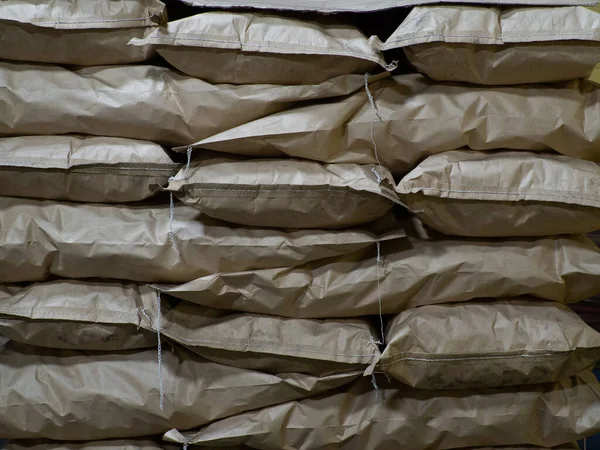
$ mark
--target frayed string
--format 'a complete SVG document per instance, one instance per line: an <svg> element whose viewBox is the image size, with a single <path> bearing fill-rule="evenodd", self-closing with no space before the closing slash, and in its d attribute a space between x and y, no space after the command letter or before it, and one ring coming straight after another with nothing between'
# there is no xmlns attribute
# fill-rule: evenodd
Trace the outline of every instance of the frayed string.
<svg viewBox="0 0 600 450"><path fill-rule="evenodd" d="M381 344L385 346L385 339L383 318L382 309L381 283L381 273L380 269L382 265L381 262L381 246L379 241L376 242L377 252L376 266L377 278L377 288L379 311L380 330L381 336Z"/></svg>
<svg viewBox="0 0 600 450"><path fill-rule="evenodd" d="M153 323L147 312L145 306L138 309L157 334L157 356L159 387L159 402L160 410L162 411L164 407L164 394L162 370L162 354L161 325L161 300L160 291L157 291L157 314L156 321Z"/></svg>
<svg viewBox="0 0 600 450"><path fill-rule="evenodd" d="M161 298L160 291L157 291L157 310L156 325L155 325L157 336L158 371L159 385L159 394L160 398L159 402L160 410L163 411L164 407L164 390L163 385L162 362L162 353L161 330Z"/></svg>
<svg viewBox="0 0 600 450"><path fill-rule="evenodd" d="M365 83L365 90L368 97L369 102L372 107L374 111L376 116L371 122L370 135L375 157L378 167L376 170L375 168L370 169L375 175L377 179L378 184L382 184L383 178L380 174L377 169L381 169L383 172L383 168L379 158L377 144L375 139L374 130L374 125L375 121L383 122L383 119L378 108L376 104L373 96L369 88L369 80L371 76L370 73L366 72L364 77Z"/></svg>
<svg viewBox="0 0 600 450"><path fill-rule="evenodd" d="M174 216L175 212L174 201L174 197L172 192L169 193L170 197L169 216L168 232L169 240L171 241L171 245L174 250L176 254L176 259L173 265L175 265L179 263L181 259L179 248L176 241L173 226Z"/></svg>
<svg viewBox="0 0 600 450"><path fill-rule="evenodd" d="M379 400L379 388L376 379L375 373L374 372L371 376L371 382L373 387L375 391L375 402L378 402Z"/></svg>
<svg viewBox="0 0 600 450"><path fill-rule="evenodd" d="M186 442L184 442L182 448L182 450L186 450L188 449L188 445L190 445Z"/></svg>
<svg viewBox="0 0 600 450"><path fill-rule="evenodd" d="M380 174L376 169L375 167L372 167L371 170L374 174L376 177L378 184L382 184L381 183L383 180L382 176Z"/></svg>
<svg viewBox="0 0 600 450"><path fill-rule="evenodd" d="M583 450L587 450L587 438L584 438L583 445L584 443L584 446Z"/></svg>
<svg viewBox="0 0 600 450"><path fill-rule="evenodd" d="M186 179L191 163L192 152L193 150L192 146L188 146L187 149L187 161L186 166L182 174L169 178L169 181L181 181Z"/></svg>
<svg viewBox="0 0 600 450"><path fill-rule="evenodd" d="M176 242L173 228L174 212L174 197L172 192L170 192L169 224L168 234L171 245L174 250L176 254L176 261L172 264L174 265L178 264L181 259L180 251ZM187 146L187 162L182 174L169 178L169 181L181 181L186 179L191 163L192 152L193 150L192 146Z"/></svg>
<svg viewBox="0 0 600 450"><path fill-rule="evenodd" d="M148 315L145 307L141 307L140 310L140 311L144 316L150 325L153 326L152 321ZM139 329L139 326L138 327Z"/></svg>

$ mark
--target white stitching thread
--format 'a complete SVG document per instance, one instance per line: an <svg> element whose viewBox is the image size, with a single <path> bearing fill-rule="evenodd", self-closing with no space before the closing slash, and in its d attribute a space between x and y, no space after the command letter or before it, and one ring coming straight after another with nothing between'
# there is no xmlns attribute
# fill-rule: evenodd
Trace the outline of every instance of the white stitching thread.
<svg viewBox="0 0 600 450"><path fill-rule="evenodd" d="M541 357L566 356L575 352L575 350L558 352L549 353L529 354L507 355L472 357L455 357L433 358L403 357L399 354L393 354L388 357L393 360L387 363L381 363L380 366L385 367L394 364L398 362L407 361L436 362L453 361L485 360L496 359L510 359L527 358L532 359Z"/></svg>
<svg viewBox="0 0 600 450"><path fill-rule="evenodd" d="M594 201L600 201L600 197L591 197L575 195L567 195L559 193L517 193L501 191L490 192L490 191L461 190L453 189L444 189L436 188L425 187L421 188L416 188L422 191L431 191L453 193L466 193L481 194L490 196L494 195L503 194L501 195L520 196L526 195L528 196L551 197L555 197L567 199L571 198L578 199Z"/></svg>

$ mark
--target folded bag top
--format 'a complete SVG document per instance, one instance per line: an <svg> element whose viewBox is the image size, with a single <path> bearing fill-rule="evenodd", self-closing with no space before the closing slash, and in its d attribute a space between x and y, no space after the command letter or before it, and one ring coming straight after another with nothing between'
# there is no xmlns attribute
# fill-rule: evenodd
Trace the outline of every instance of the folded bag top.
<svg viewBox="0 0 600 450"><path fill-rule="evenodd" d="M416 7L384 44L375 36L369 40L376 47L382 50L403 49L409 60L419 71L436 80L445 81L458 81L489 85L498 85L562 81L589 76L595 65L600 63L600 14L584 7L528 8L503 9L475 6L436 6Z"/></svg>
<svg viewBox="0 0 600 450"><path fill-rule="evenodd" d="M430 156L402 179L397 188L400 199L417 214L422 221L439 232L452 235L483 237L530 236L587 233L600 229L600 164L557 154L510 151L484 152L457 150Z"/></svg>
<svg viewBox="0 0 600 450"><path fill-rule="evenodd" d="M172 65L186 74L214 83L251 84L255 83L288 84L314 84L339 75L354 73L363 74L381 67L392 69L385 61L379 50L369 44L366 36L356 27L337 22L329 18L308 21L268 14L244 12L209 12L170 22L167 27L156 29L143 39L133 38L130 45L151 45Z"/></svg>

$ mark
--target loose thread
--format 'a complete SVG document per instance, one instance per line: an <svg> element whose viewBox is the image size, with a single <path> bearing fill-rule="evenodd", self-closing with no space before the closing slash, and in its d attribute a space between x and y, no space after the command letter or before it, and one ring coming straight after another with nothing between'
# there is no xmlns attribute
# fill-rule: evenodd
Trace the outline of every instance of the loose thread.
<svg viewBox="0 0 600 450"><path fill-rule="evenodd" d="M374 111L376 117L372 119L370 129L370 136L376 161L379 169L383 171L383 167L379 158L377 144L375 139L374 128L374 124L376 120L383 123L383 119L378 108L376 104L373 96L369 88L369 80L371 76L370 73L366 72L364 78L365 84L364 84L366 93L370 104ZM372 168L373 173L376 175L378 184L382 184L383 178L378 171L374 168Z"/></svg>
<svg viewBox="0 0 600 450"><path fill-rule="evenodd" d="M587 450L587 438L584 438L584 450Z"/></svg>
<svg viewBox="0 0 600 450"><path fill-rule="evenodd" d="M140 310L140 311L144 316L150 325L152 326L152 321L148 315L145 307L141 307Z"/></svg>
<svg viewBox="0 0 600 450"><path fill-rule="evenodd" d="M385 346L385 338L384 329L382 308L382 304L381 287L380 288L381 280L381 275L380 271L381 263L381 253L380 248L381 246L379 241L376 242L377 252L376 268L377 276L377 288L379 311L380 330L381 336L381 343Z"/></svg>
<svg viewBox="0 0 600 450"><path fill-rule="evenodd" d="M179 248L176 241L173 226L174 216L175 212L174 201L174 197L172 192L169 193L170 197L169 217L168 232L169 240L171 241L171 245L174 250L176 254L176 261L171 265L175 265L179 263L181 259Z"/></svg>
<svg viewBox="0 0 600 450"><path fill-rule="evenodd" d="M162 353L161 330L161 298L160 291L157 291L157 311L156 324L155 326L157 334L158 371L160 400L159 403L161 412L164 408L164 390L163 385L162 362Z"/></svg>
<svg viewBox="0 0 600 450"><path fill-rule="evenodd" d="M175 265L180 262L181 258L180 252L176 242L173 228L174 212L174 197L172 192L170 192L169 224L168 236L172 247L175 251L176 255L176 261L171 265ZM192 152L193 150L192 146L187 146L187 162L182 174L169 178L169 181L181 181L186 179L191 163Z"/></svg>
<svg viewBox="0 0 600 450"><path fill-rule="evenodd" d="M377 384L375 373L374 372L371 376L371 382L375 391L375 402L378 402L379 398L379 388Z"/></svg>
<svg viewBox="0 0 600 450"><path fill-rule="evenodd" d="M192 146L188 146L187 149L187 161L186 166L181 176L177 175L173 177L170 178L169 181L180 181L186 179L191 163L192 152L193 150Z"/></svg>
<svg viewBox="0 0 600 450"><path fill-rule="evenodd" d="M188 449L188 445L189 445L186 441L184 444L183 442L182 450L186 450Z"/></svg>

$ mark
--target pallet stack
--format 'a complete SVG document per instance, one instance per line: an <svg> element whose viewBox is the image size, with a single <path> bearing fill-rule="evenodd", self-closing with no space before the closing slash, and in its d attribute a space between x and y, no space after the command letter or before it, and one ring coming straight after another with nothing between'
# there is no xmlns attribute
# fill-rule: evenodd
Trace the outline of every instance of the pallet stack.
<svg viewBox="0 0 600 450"><path fill-rule="evenodd" d="M357 2L186 0L187 5L155 0L74 1L10 0L0 3L0 231L0 435L9 450L201 448L315 450L409 450L577 448L574 442L600 431L600 386L590 369L600 357L600 335L567 306L600 294L600 248L585 234L600 230L600 88L585 79L600 60L600 14L583 7L554 3L520 7L414 5L398 1Z"/></svg>

